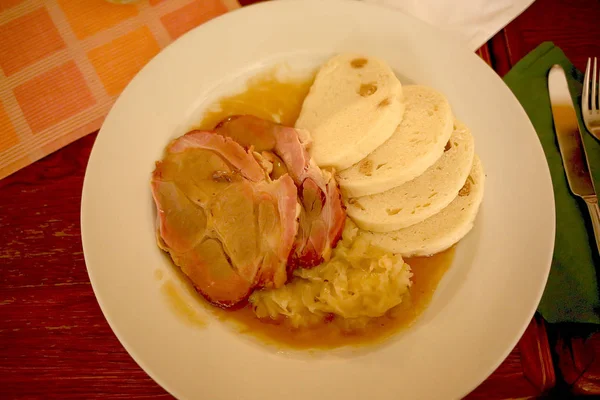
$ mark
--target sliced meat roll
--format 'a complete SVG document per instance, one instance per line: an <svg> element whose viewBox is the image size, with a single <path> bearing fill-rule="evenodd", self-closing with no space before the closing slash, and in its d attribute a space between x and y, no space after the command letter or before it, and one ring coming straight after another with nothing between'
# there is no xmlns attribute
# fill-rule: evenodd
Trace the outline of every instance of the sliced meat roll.
<svg viewBox="0 0 600 400"><path fill-rule="evenodd" d="M193 131L173 141L167 148L165 157L158 162L152 176L151 187L157 210L159 244L190 279L198 291L214 304L225 307L233 306L246 298L256 287L279 287L287 281L286 264L296 238L299 211L297 189L291 177L286 174L275 180L270 180L253 155L233 140L211 132Z"/></svg>
<svg viewBox="0 0 600 400"><path fill-rule="evenodd" d="M310 135L305 131L283 126L252 116L231 116L217 125L216 132L224 136L232 138L246 148L253 150L263 166L270 174L272 178L276 179L284 174L290 175L298 189L298 195L302 209L300 215L298 232L288 264L288 273L298 267L311 268L329 259L332 249L341 237L346 215L339 188L332 174L322 170L312 161L307 149L310 144Z"/></svg>

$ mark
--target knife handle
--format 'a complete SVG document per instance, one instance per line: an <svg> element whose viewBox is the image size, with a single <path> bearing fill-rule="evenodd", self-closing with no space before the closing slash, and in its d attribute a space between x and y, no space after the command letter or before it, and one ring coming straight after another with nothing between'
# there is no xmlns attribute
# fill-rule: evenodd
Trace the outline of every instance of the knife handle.
<svg viewBox="0 0 600 400"><path fill-rule="evenodd" d="M599 208L596 196L585 199L591 219L595 238L597 249L600 254L600 208Z"/></svg>

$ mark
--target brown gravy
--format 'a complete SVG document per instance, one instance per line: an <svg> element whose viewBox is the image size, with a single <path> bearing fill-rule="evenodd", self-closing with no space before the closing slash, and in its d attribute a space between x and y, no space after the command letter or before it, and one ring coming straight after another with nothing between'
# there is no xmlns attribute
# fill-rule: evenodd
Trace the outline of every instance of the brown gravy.
<svg viewBox="0 0 600 400"><path fill-rule="evenodd" d="M394 334L410 326L428 306L439 282L451 264L454 254L454 247L448 250L429 257L417 257L404 260L412 267L413 275L413 284L410 290L410 297L398 306L388 311L385 315L371 320L364 330L353 332L344 331L340 326L333 323L323 323L314 327L301 329L295 329L286 324L281 324L266 322L257 318L249 305L237 310L232 311L217 309L213 312L222 320L234 322L235 327L242 333L249 334L267 343L298 349L323 349L379 343Z"/></svg>
<svg viewBox="0 0 600 400"><path fill-rule="evenodd" d="M197 127L201 129L213 129L217 123L231 115L250 114L266 120L277 122L292 127L298 117L304 100L315 77L290 79L284 81L277 79L276 70L272 70L256 76L248 81L245 91L235 95L222 98L207 111Z"/></svg>
<svg viewBox="0 0 600 400"><path fill-rule="evenodd" d="M249 304L237 310L223 310L207 305L208 309L220 319L233 324L240 332L251 335L266 343L298 349L317 349L332 348L349 345L353 346L380 342L401 330L410 326L427 307L441 279L450 266L454 256L454 247L430 257L417 257L404 260L411 266L413 273L413 282L408 299L381 317L374 318L364 330L349 333L334 323L326 323L307 329L295 329L284 323L268 322L257 319ZM198 129L212 129L220 121L229 116L239 114L250 114L287 125L292 127L299 114L302 103L310 88L313 78L282 80L277 79L274 70L250 79L244 92L220 99L198 125ZM196 318L190 315L189 307L170 286L164 293L173 307L179 308L178 313L192 323Z"/></svg>
<svg viewBox="0 0 600 400"><path fill-rule="evenodd" d="M161 289L163 296L168 302L170 307L178 316L182 320L191 325L202 327L206 326L206 319L196 311L193 306L189 305L180 294L179 290L173 282L167 281L162 285ZM180 275L185 279L186 279L182 272ZM198 295L194 290L194 297ZM191 284L188 290L192 291ZM206 303L204 300L202 303Z"/></svg>

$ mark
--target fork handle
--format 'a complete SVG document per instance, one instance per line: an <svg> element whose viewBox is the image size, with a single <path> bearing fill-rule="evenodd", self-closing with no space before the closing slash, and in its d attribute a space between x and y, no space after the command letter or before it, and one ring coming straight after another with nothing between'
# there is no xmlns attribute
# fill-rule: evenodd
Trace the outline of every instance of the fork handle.
<svg viewBox="0 0 600 400"><path fill-rule="evenodd" d="M600 207L599 209L597 198L594 196L585 199L591 219L595 238L597 249L600 254Z"/></svg>

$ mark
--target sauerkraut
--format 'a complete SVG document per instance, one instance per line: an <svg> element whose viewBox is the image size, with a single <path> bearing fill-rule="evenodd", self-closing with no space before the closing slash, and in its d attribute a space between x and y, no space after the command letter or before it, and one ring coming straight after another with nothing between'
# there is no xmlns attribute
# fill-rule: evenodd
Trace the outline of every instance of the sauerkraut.
<svg viewBox="0 0 600 400"><path fill-rule="evenodd" d="M371 318L382 316L390 309L400 304L408 294L412 275L410 268L399 255L388 252L373 245L359 233L357 227L348 219L341 240L333 251L330 260L312 269L298 269L289 283L278 289L256 291L249 299L258 318L270 318L276 320L284 318L294 327L304 327L335 318L343 318L345 327L358 328L366 325Z"/></svg>

